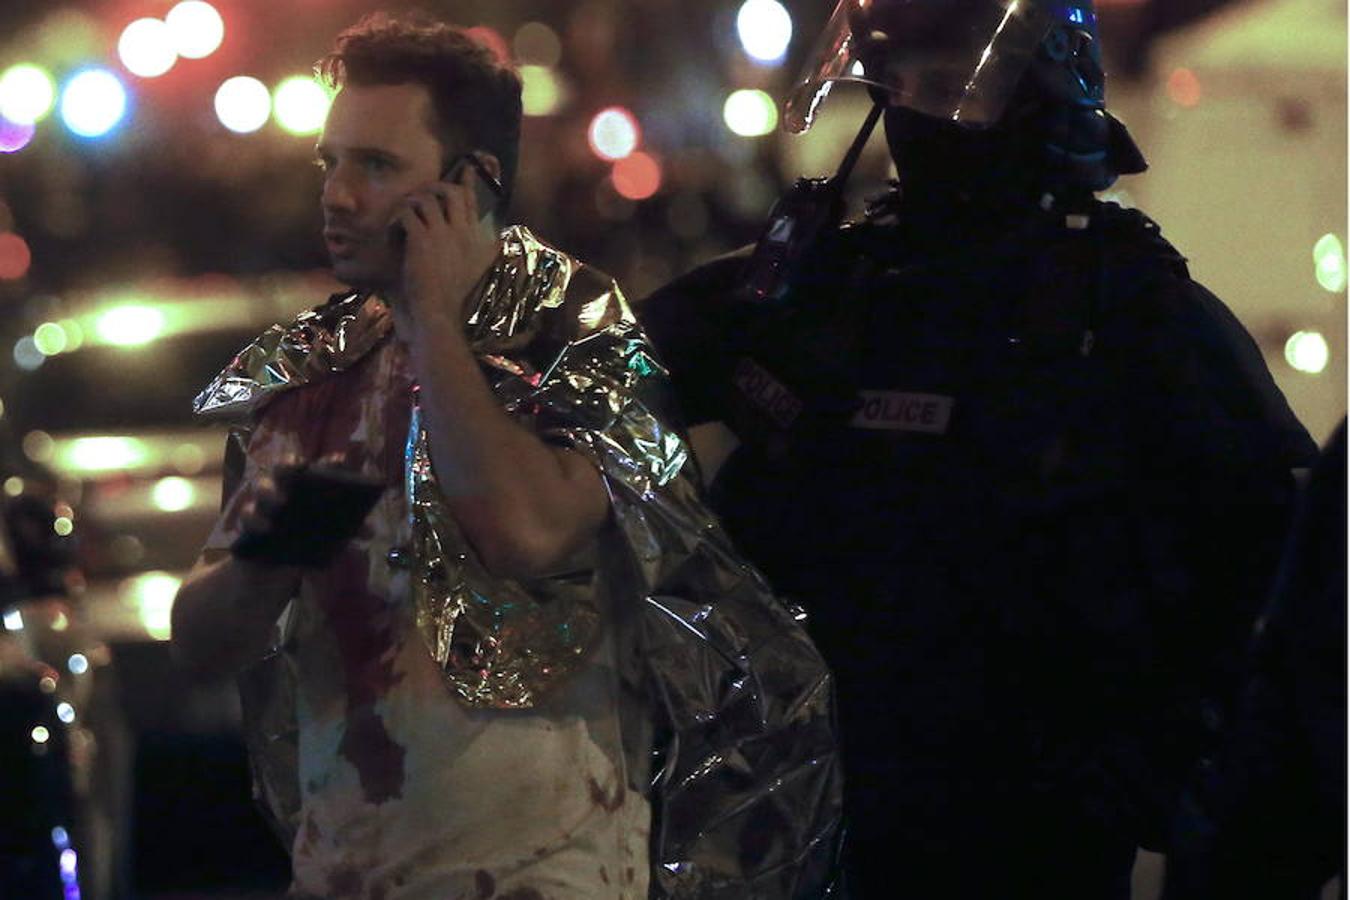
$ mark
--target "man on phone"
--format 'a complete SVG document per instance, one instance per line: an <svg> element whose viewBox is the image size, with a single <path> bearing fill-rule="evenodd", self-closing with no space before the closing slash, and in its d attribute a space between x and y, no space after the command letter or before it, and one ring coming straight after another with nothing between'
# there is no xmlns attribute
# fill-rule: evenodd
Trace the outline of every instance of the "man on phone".
<svg viewBox="0 0 1350 900"><path fill-rule="evenodd" d="M174 606L174 645L181 659L202 671L238 674L257 786L293 853L293 895L332 898L634 898L695 895L715 883L739 896L818 897L827 879L839 798L827 672L792 612L775 601L756 572L738 559L700 499L682 438L668 428L666 380L614 281L515 226L498 230L515 171L521 111L519 78L457 28L370 17L343 33L319 70L337 93L318 146L326 240L336 274L354 290L261 335L197 398L198 413L243 417L241 474L228 486L222 516Z"/></svg>

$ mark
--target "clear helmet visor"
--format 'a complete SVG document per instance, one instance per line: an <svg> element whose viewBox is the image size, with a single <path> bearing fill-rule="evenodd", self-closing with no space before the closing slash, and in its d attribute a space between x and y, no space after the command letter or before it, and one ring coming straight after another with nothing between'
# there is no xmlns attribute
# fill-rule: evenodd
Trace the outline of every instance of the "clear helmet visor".
<svg viewBox="0 0 1350 900"><path fill-rule="evenodd" d="M973 128L989 127L1000 119L1016 87L1056 17L1091 16L1090 0L1079 6L1042 0L841 0L784 105L784 125L792 133L806 131L835 82L858 82L888 93L890 104Z"/></svg>

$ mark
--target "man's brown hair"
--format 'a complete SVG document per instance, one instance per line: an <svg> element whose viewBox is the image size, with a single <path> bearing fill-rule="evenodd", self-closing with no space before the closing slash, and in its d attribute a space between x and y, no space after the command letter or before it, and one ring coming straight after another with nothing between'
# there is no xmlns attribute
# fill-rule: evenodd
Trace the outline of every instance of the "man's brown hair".
<svg viewBox="0 0 1350 900"><path fill-rule="evenodd" d="M520 76L508 65L498 61L492 52L461 29L442 22L418 18L394 18L382 12L366 16L338 36L333 50L319 61L315 69L329 88L337 89L346 84L370 86L413 83L425 86L431 95L435 120L427 124L444 146L449 163L453 155L478 149L494 155L500 163L503 196L496 212L503 214L510 198L518 161L522 109Z"/></svg>

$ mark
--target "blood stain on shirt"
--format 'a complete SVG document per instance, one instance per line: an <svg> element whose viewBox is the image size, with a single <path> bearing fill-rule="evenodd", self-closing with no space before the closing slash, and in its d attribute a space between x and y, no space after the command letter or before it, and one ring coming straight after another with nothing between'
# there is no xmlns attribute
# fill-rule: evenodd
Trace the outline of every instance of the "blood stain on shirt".
<svg viewBox="0 0 1350 900"><path fill-rule="evenodd" d="M587 783L592 801L607 812L613 813L622 806L625 796L625 787L621 784L617 785L615 795L611 798L593 776L588 776Z"/></svg>
<svg viewBox="0 0 1350 900"><path fill-rule="evenodd" d="M357 772L365 799L375 805L402 797L406 749L391 739L380 716L372 708L366 707L348 713L346 731L339 745L339 754L353 765Z"/></svg>

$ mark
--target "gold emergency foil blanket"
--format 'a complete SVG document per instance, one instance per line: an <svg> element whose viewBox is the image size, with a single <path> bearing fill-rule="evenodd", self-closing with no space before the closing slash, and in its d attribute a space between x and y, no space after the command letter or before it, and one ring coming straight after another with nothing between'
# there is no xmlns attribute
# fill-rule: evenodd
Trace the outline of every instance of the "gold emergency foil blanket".
<svg viewBox="0 0 1350 900"><path fill-rule="evenodd" d="M758 573L739 558L703 501L683 439L667 425L675 420L666 376L613 281L514 227L503 233L503 252L472 298L466 335L505 411L548 442L572 448L594 461L611 496L614 523L593 547L551 576L520 583L494 578L483 569L456 526L437 487L420 414L415 410L406 453L407 493L414 540L402 564L412 567L417 624L450 689L468 706L523 709L584 661L602 628L616 628L624 698L621 713L631 784L653 804L650 897L673 900L771 900L828 896L832 883L841 804L830 676L796 612L777 601ZM389 332L388 313L377 301L338 298L286 328L270 329L204 391L195 404L201 414L255 413L271 393L300 386L355 362ZM274 653L267 676L249 679L249 695L258 698L260 681L270 677L269 710L246 712L246 722L269 733L248 736L258 778L294 778L292 681ZM276 803L297 795L293 785L260 785L259 795ZM296 809L272 809L278 822L294 823Z"/></svg>

